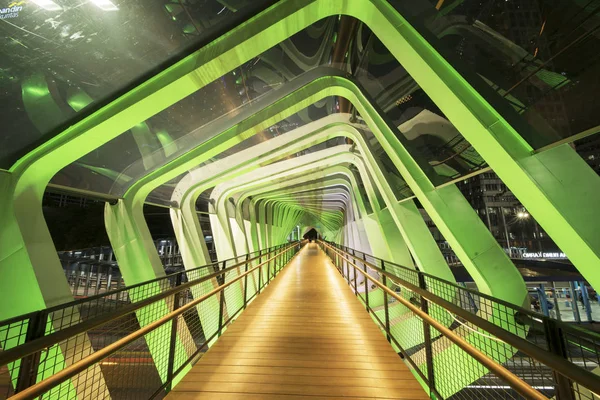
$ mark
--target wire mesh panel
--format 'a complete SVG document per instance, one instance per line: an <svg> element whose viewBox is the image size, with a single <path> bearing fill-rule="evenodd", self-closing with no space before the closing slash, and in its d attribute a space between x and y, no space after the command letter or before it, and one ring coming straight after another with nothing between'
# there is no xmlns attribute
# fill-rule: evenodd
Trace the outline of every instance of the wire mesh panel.
<svg viewBox="0 0 600 400"><path fill-rule="evenodd" d="M597 370L600 360L599 351L600 335L566 325L526 309L427 274L386 261L340 245L320 242L323 248L394 347L428 386L436 398L477 399L516 399L525 398L508 383L505 375L491 372L452 338L457 339L489 359L501 365L508 374L525 382L539 394L550 398L567 399L593 399L598 398L588 386L600 388L600 380L586 371ZM415 309L422 312L450 333L443 333L415 313ZM557 358L542 356L545 354L559 356L563 363L556 364Z"/></svg>
<svg viewBox="0 0 600 400"><path fill-rule="evenodd" d="M46 380L59 372L77 368L71 379L64 379L48 385L41 398L64 399L134 399L161 398L186 373L231 322L246 307L248 298L258 295L259 287L256 283L260 278L263 270L278 263L283 266L299 248L298 244L288 244L250 254L130 287L116 293L107 293L104 299L93 299L104 305L112 301L122 301L121 305L112 307L112 312L101 311L83 318L77 312L81 306L80 302L31 314L0 323L0 343L4 351L0 353L0 399L20 393L39 382ZM265 286L275 275L277 270L273 267L261 285ZM77 367L83 359L85 368Z"/></svg>
<svg viewBox="0 0 600 400"><path fill-rule="evenodd" d="M562 331L560 328L559 332L562 332L560 343L566 357L572 362L586 369L591 370L596 374L600 373L600 336L594 333L577 330L569 331ZM600 398L600 394L595 394L584 385L573 383L573 390L575 394L574 399L579 400L596 400Z"/></svg>

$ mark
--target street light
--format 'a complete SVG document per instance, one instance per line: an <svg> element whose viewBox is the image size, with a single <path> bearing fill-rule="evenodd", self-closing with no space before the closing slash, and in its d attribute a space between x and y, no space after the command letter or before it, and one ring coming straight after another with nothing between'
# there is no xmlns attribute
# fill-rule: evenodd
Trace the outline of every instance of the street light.
<svg viewBox="0 0 600 400"><path fill-rule="evenodd" d="M517 213L517 218L521 219L525 219L529 217L529 214L526 212L525 212L522 211Z"/></svg>

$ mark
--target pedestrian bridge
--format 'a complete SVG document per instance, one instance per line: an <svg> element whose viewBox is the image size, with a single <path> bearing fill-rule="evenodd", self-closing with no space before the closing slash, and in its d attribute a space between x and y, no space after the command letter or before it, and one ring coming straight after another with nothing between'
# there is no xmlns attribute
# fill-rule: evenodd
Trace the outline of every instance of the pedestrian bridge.
<svg viewBox="0 0 600 400"><path fill-rule="evenodd" d="M408 367L397 354L336 269L316 244L308 244L291 261L261 294L227 330L180 382L173 389L166 399L231 399L252 397L264 399L297 398L301 396L315 396L319 398L378 398L425 399L429 397Z"/></svg>
<svg viewBox="0 0 600 400"><path fill-rule="evenodd" d="M277 398L383 398L596 400L600 395L600 335L533 312L524 278L509 256L515 250L563 252L572 264L583 295L588 285L600 292L600 151L600 114L595 106L600 84L599 34L598 2L577 0L88 0L17 0L0 10L1 29L8 40L0 40L0 292L0 399ZM99 258L74 259L66 278L57 250L71 250L67 236L100 248ZM72 197L78 201L59 201L57 217L47 207L48 194ZM460 263L471 286L465 287L455 273ZM68 204L88 210L79 215ZM310 231L317 242L303 241Z"/></svg>

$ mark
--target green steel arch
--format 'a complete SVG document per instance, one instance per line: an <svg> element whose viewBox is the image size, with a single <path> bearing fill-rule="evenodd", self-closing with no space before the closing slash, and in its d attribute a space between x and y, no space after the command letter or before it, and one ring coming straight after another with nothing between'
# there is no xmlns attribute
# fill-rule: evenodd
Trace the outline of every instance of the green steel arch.
<svg viewBox="0 0 600 400"><path fill-rule="evenodd" d="M323 17L340 14L350 15L366 23L425 91L486 160L567 254L592 284L597 278L594 273L599 261L599 238L594 234L595 216L590 214L592 200L600 189L599 180L568 146L561 146L536 155L508 123L384 0L363 0L335 2L324 0L290 0L279 3L150 80L100 111L70 128L54 139L39 147L17 162L2 178L2 219L5 224L0 269L5 277L12 278L10 269L5 264L23 265L24 285L39 293L24 300L17 313L51 303L65 294L56 295L57 289L44 286L42 277L51 278L57 273L51 243L39 206L45 185L56 171L119 134L217 78L226 71L259 54L278 42ZM11 294L18 296L19 291L12 287ZM389 151L399 150L393 146L385 149ZM40 267L49 263L55 266L48 268Z"/></svg>
<svg viewBox="0 0 600 400"><path fill-rule="evenodd" d="M286 0L274 6L140 86L26 155L7 171L0 171L0 243L0 283L3 295L17 300L15 307L0 313L2 319L56 304L70 296L41 210L41 199L48 182L60 169L155 114L314 22L326 16L342 14L354 16L367 24L449 119L497 173L563 250L592 285L600 288L600 237L596 234L598 217L594 212L596 199L600 193L600 180L567 144L537 154L495 109L487 103L406 21L398 12L384 0L360 0L333 2L329 0ZM351 101L403 177L470 272L477 277L481 290L518 304L523 302L522 281L505 255L459 192L453 185L436 188L427 177L423 166L398 137L396 127L390 127L360 89L348 78L328 75L302 87L234 127L221 132L209 141L140 180L116 206L106 206L107 227L129 284L162 275L142 212L142 206L149 192L160 184L293 113L330 95L343 97ZM415 218L414 210L394 203L390 189L381 184L376 188L383 196L391 219L399 226L405 226L399 216L403 210ZM189 222L190 217L182 214L180 220ZM386 178L378 175L375 184ZM368 159L368 150L361 155Z"/></svg>

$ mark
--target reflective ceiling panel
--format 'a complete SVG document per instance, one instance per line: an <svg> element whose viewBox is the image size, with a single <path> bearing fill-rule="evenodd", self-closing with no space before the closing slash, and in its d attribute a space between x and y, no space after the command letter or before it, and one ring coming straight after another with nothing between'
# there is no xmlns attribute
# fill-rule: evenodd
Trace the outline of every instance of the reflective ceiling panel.
<svg viewBox="0 0 600 400"><path fill-rule="evenodd" d="M486 168L486 163L437 106L364 24L349 17L336 16L319 21L234 70L226 72L221 78L138 125L64 169L52 179L54 184L121 197L135 181L219 134L225 129L295 89L312 73L317 74L320 68L330 67L348 76L361 86L394 128L397 136L436 186ZM391 4L401 11L454 66L535 146L547 144L574 131L573 124L566 131L551 121L550 114L540 113L537 100L545 92L555 101L577 83L570 77L575 66L565 62L562 51L573 50L576 58L595 40L596 13L587 6L564 0L524 1L480 1L468 0L455 2L392 0ZM323 111L355 113L355 126L363 130L387 174L393 178L393 189L398 200L412 196L391 160L387 157L360 116L346 100L337 98L327 109L314 105L306 110L301 122L314 120L310 113ZM286 124L299 125L297 116L275 125L274 131L264 131L208 161L228 156L280 133ZM537 47L523 40L535 26L540 36ZM115 71L116 78L134 69L126 63ZM568 41L568 27L586 41ZM550 33L539 28L538 21L544 21L554 27ZM595 69L597 57L589 57L584 68ZM595 124L592 115L580 127L584 128ZM153 199L168 200L170 196L168 190ZM523 90L531 95L530 105L525 105L526 94L516 95ZM141 56L134 45L130 56L138 60ZM513 52L524 57L517 67ZM581 69L579 77L588 79L588 70ZM564 11L562 17L552 10L553 5ZM522 28L523 37L516 35L517 26ZM526 106L516 108L515 98ZM585 113L587 109L583 104L580 111ZM564 119L560 112L553 115Z"/></svg>
<svg viewBox="0 0 600 400"><path fill-rule="evenodd" d="M143 122L65 168L54 177L52 183L121 197L135 181L152 171L210 139L232 125L232 121L241 120L253 114L255 104L268 104L270 98L278 99L279 94L294 87L286 84L323 65L330 65L330 55L335 42L334 28L337 18L333 17L318 22L238 68L228 72L220 78L177 103ZM300 118L309 122L312 117L309 113ZM255 143L261 140L260 136L247 143ZM336 65L343 70L346 64ZM231 154L230 150L223 155Z"/></svg>
<svg viewBox="0 0 600 400"><path fill-rule="evenodd" d="M600 88L600 54L600 8L597 0L480 0L438 1L391 0L392 4L440 51L484 97L510 121L533 148L543 147L590 129L599 130L600 122L596 98Z"/></svg>
<svg viewBox="0 0 600 400"><path fill-rule="evenodd" d="M3 124L0 136L0 168L8 169L17 159L36 146L47 140L117 94L135 86L195 49L218 29L244 11L250 3L245 0L222 1L216 0L89 0L31 0L9 2L10 7L0 7L0 105L0 118ZM268 1L259 0L252 4L253 9Z"/></svg>
<svg viewBox="0 0 600 400"><path fill-rule="evenodd" d="M328 97L319 102L308 107L282 120L253 136L241 142L211 159L199 165L197 168L201 168L211 163L229 156L234 155L241 151L246 150L257 144L282 135L295 129L299 128L307 123L315 121L337 111L337 98L333 97ZM187 173L187 172L158 187L151 192L148 197L148 201L163 205L173 205L171 202L171 197L177 184ZM290 158L301 155L339 143L339 140L327 142L293 154L284 158Z"/></svg>

